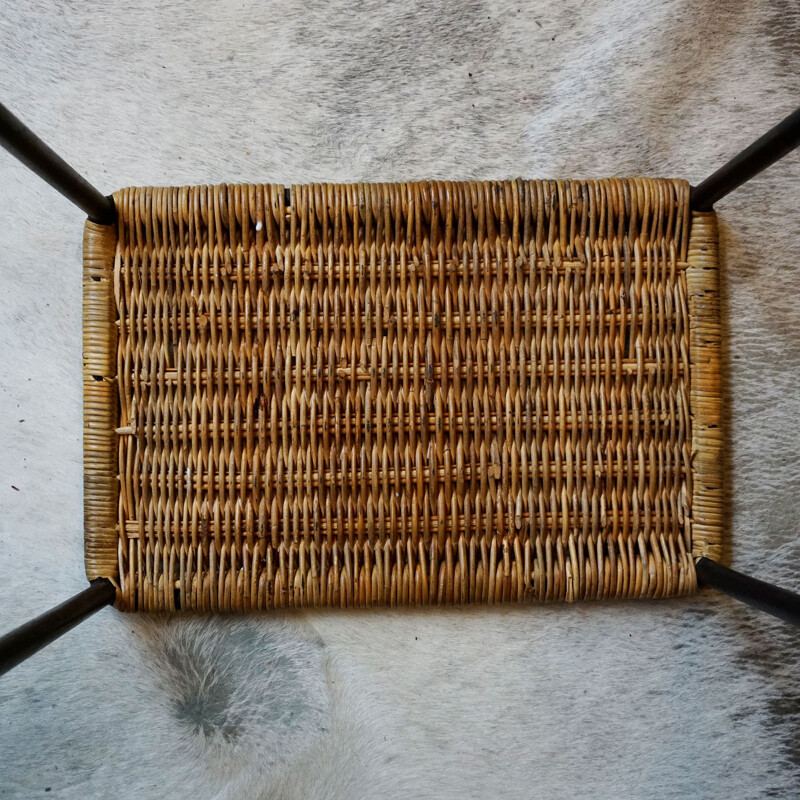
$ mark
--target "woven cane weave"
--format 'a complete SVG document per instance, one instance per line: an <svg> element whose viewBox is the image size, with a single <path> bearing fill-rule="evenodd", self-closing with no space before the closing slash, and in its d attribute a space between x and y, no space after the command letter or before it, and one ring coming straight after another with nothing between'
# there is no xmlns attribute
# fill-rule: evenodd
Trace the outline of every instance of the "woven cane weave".
<svg viewBox="0 0 800 800"><path fill-rule="evenodd" d="M696 586L694 557L718 557L722 545L719 366L720 332L715 214L689 212L689 184L676 180L626 180L282 186L272 185L126 189L117 194L118 226L86 225L84 243L85 546L87 575L115 581L118 608L130 610L247 610L289 606L357 606L661 597L690 593Z"/></svg>

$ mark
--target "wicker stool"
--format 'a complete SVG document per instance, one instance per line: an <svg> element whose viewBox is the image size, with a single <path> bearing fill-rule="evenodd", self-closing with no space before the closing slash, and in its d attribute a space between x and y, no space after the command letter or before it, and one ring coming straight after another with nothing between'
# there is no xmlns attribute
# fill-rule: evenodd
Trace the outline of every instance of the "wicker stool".
<svg viewBox="0 0 800 800"><path fill-rule="evenodd" d="M0 664L6 670L96 609L247 611L291 606L340 607L658 598L693 593L701 580L791 621L799 620L800 598L722 567L724 539L717 223L712 203L799 143L799 110L695 190L682 180L510 181L284 186L266 185L126 189L106 199L3 109L2 143L88 212L84 235L84 420L85 562L91 588L0 641Z"/></svg>

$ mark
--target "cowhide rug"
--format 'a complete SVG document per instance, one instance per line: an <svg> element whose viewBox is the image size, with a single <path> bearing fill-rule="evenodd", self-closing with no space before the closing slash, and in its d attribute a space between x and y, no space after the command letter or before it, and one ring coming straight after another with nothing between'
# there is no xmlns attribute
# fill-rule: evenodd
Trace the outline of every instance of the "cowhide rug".
<svg viewBox="0 0 800 800"><path fill-rule="evenodd" d="M227 798L385 797L692 798L797 797L800 793L800 636L784 625L721 597L705 594L686 600L558 607L155 618L104 611L0 680L0 797ZM701 179L800 103L800 17L795 2L583 0L524 2L331 0L324 2L41 0L0 5L0 98L106 192L125 185L220 182L656 175ZM81 214L10 157L0 158L0 631L23 621L82 588L81 351ZM734 566L800 589L800 156L796 153L719 204L727 297L732 551Z"/></svg>

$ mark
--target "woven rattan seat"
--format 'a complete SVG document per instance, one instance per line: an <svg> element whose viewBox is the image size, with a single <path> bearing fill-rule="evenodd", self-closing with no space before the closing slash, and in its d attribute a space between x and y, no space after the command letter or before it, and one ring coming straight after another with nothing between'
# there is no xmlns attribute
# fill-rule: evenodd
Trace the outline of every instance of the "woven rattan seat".
<svg viewBox="0 0 800 800"><path fill-rule="evenodd" d="M88 578L107 577L117 585L117 607L130 610L245 610L287 606L357 606L661 597L690 593L696 588L694 557L719 555L721 542L719 349L720 341L716 220L713 212L690 212L688 183L677 180L632 179L583 181L435 182L298 186L256 185L124 190L116 194L117 226L87 224L84 237L85 549Z"/></svg>

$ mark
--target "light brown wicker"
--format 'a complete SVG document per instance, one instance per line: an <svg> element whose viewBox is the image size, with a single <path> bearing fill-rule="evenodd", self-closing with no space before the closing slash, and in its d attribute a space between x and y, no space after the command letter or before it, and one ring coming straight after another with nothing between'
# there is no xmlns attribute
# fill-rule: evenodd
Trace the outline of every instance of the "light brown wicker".
<svg viewBox="0 0 800 800"><path fill-rule="evenodd" d="M129 610L244 610L289 606L359 606L671 596L695 590L694 556L719 557L721 544L720 318L715 214L689 211L689 185L679 180L622 180L295 186L257 185L123 190L116 195L117 227L87 223L84 237L85 549L88 578L109 577L117 587L117 607Z"/></svg>

